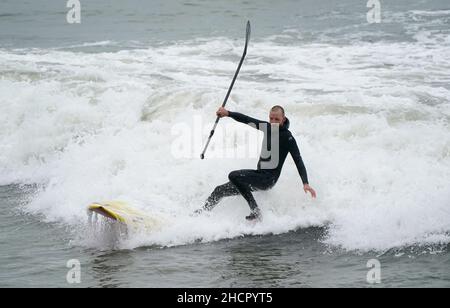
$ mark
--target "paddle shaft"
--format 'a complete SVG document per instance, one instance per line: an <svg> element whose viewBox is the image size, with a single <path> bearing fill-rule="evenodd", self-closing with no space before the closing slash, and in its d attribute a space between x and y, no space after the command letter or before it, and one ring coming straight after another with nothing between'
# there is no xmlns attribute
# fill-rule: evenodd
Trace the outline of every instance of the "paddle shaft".
<svg viewBox="0 0 450 308"><path fill-rule="evenodd" d="M231 93L233 87L237 78L247 53L247 49L250 37L251 32L251 28L250 21L247 22L246 35L246 39L244 51L237 69L231 84L229 88L223 103L221 107L225 107L226 104ZM214 125L203 151L201 155L201 159L205 159L205 154L212 138L214 134L220 119L220 117L217 117Z"/></svg>

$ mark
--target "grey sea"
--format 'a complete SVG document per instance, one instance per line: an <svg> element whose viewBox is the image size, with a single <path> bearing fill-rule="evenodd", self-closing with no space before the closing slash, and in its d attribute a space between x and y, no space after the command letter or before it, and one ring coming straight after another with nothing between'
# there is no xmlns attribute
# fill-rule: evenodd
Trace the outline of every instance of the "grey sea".
<svg viewBox="0 0 450 308"><path fill-rule="evenodd" d="M401 287L450 287L450 4L447 0L317 1L220 0L40 1L0 0L0 287L246 287ZM261 141L257 132L229 119L222 119L204 161L199 156L243 52L246 20L251 21L252 33L247 55L226 108L266 120L271 105L284 105L307 170L310 184L319 194L315 200L305 193L293 160L288 157L277 185L270 191L254 193L264 218L258 224L246 222L249 208L242 196L226 198L211 212L196 217L189 214L201 207L215 187L228 181L228 175L232 170L256 168ZM115 224L102 220L96 229L88 220L87 205L103 200L121 200L158 219L159 228L119 234Z"/></svg>

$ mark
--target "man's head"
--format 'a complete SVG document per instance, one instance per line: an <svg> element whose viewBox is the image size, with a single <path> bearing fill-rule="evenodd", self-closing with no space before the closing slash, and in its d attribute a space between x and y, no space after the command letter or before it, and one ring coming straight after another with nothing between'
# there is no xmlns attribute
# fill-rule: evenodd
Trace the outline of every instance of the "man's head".
<svg viewBox="0 0 450 308"><path fill-rule="evenodd" d="M284 108L278 105L275 106L271 108L269 117L271 125L272 124L278 124L281 126L283 126L286 120Z"/></svg>

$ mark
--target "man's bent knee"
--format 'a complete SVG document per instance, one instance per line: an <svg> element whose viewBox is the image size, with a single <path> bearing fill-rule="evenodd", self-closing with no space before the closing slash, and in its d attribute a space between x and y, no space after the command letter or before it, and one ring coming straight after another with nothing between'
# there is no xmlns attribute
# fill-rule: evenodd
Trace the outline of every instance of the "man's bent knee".
<svg viewBox="0 0 450 308"><path fill-rule="evenodd" d="M238 171L232 171L229 175L228 177L231 182L234 183L235 183L235 182L240 176L240 172Z"/></svg>

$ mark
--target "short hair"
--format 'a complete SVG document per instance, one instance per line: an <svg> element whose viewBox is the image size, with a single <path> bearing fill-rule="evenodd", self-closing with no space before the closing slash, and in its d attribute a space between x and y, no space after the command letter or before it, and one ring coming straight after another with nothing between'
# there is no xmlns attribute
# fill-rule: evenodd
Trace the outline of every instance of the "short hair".
<svg viewBox="0 0 450 308"><path fill-rule="evenodd" d="M278 105L276 105L271 108L271 112L276 111L281 111L284 117L285 115L285 111L283 107Z"/></svg>

